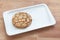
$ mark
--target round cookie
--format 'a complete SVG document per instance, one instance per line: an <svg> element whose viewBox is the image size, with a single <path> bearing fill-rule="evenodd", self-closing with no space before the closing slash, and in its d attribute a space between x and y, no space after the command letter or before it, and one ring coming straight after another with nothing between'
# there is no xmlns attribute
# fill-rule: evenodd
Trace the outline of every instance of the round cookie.
<svg viewBox="0 0 60 40"><path fill-rule="evenodd" d="M32 18L28 13L24 12L18 12L20 13L16 13L12 18L12 23L15 27L20 28L24 28L28 27L31 23L32 22Z"/></svg>

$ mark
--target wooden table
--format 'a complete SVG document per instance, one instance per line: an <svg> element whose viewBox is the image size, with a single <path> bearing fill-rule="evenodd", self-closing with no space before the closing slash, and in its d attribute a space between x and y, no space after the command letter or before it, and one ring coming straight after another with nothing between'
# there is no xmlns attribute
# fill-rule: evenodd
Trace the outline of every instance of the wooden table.
<svg viewBox="0 0 60 40"><path fill-rule="evenodd" d="M46 40L50 39L48 40L54 40L52 39L57 40L59 40L60 36L60 0L0 0L0 40L41 40L39 39L43 40L47 39ZM39 3L46 3L49 7L51 11L57 22L55 26L53 26L45 28L40 29L33 31L21 34L15 35L16 36L11 36L11 37L6 35L4 23L2 14L3 14L4 11L11 10L12 9L24 7L37 4L41 4Z"/></svg>

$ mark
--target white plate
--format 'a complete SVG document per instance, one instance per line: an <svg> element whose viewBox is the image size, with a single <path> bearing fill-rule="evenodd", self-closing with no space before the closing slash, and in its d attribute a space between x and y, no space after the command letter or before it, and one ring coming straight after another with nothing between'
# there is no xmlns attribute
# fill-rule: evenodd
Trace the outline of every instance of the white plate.
<svg viewBox="0 0 60 40"><path fill-rule="evenodd" d="M6 30L8 36L9 34L9 36L19 34L30 31L41 28L49 26L56 24L56 22L49 9L46 4L39 4L37 5L31 6L17 9L7 11L3 13L3 16ZM17 12L25 12L29 13L32 17L32 24L28 27L24 29L19 29L13 26L12 21L12 16Z"/></svg>

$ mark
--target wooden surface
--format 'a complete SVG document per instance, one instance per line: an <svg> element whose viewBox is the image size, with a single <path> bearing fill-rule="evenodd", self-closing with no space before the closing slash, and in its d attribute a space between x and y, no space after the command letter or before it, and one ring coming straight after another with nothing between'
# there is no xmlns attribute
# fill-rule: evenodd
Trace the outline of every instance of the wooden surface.
<svg viewBox="0 0 60 40"><path fill-rule="evenodd" d="M0 40L49 40L47 39L52 40L60 40L57 38L60 38L60 0L0 0ZM51 11L57 22L55 26L48 27L46 28L40 29L33 31L21 34L13 36L10 37L6 35L4 23L2 14L3 14L4 11L11 10L12 9L24 7L37 4L41 4L39 3L46 3L49 7Z"/></svg>

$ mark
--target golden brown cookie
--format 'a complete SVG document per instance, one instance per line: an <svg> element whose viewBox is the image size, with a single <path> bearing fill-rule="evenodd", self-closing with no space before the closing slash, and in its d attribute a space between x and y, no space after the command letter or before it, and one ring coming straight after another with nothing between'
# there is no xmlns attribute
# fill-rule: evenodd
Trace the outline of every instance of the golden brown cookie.
<svg viewBox="0 0 60 40"><path fill-rule="evenodd" d="M20 12L18 13L17 13L13 16L12 21L13 25L18 28L24 28L28 27L31 23L32 22L32 18L28 13L24 12Z"/></svg>

